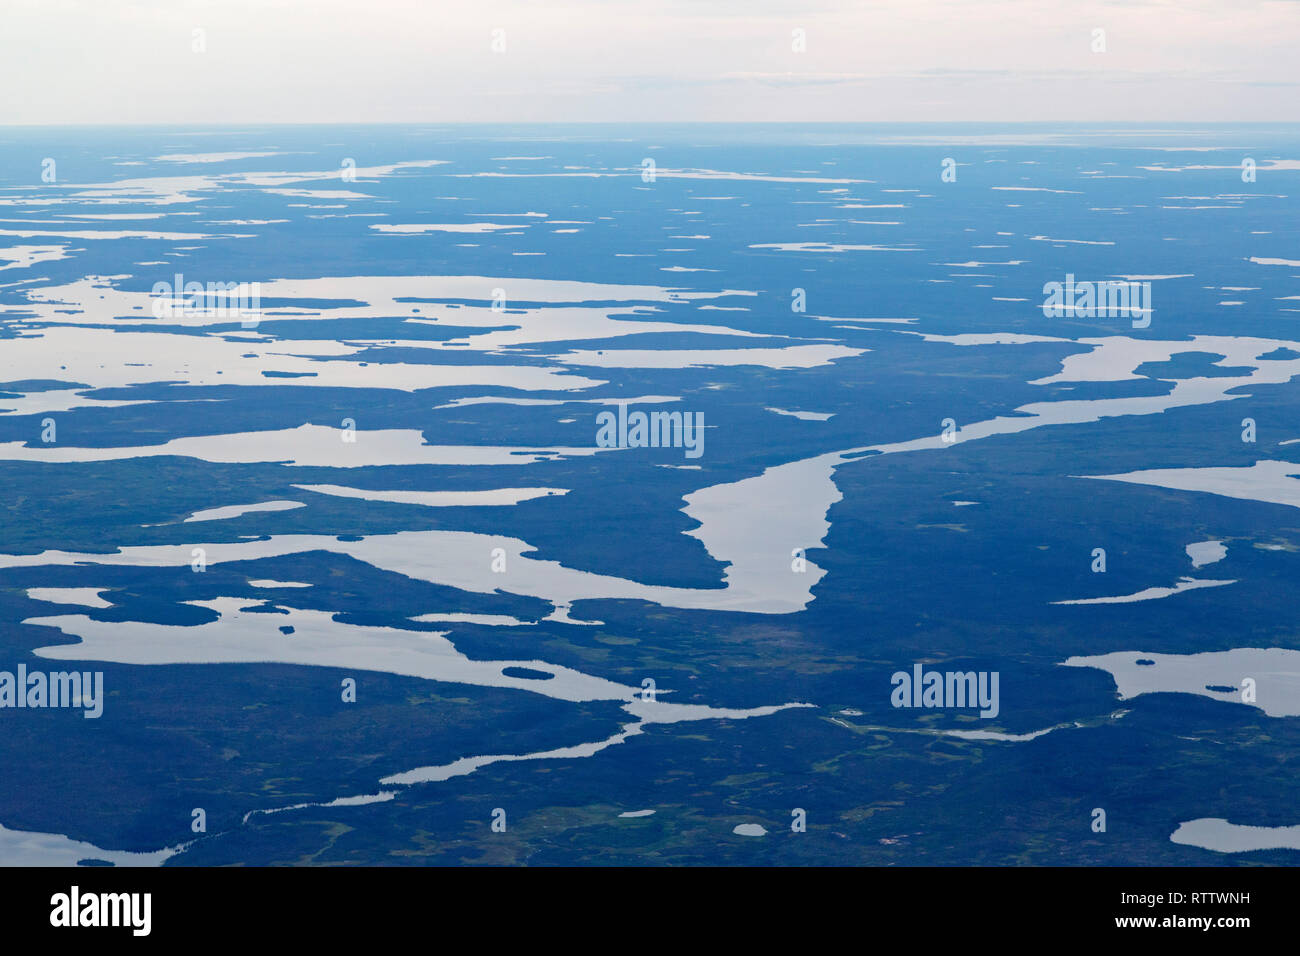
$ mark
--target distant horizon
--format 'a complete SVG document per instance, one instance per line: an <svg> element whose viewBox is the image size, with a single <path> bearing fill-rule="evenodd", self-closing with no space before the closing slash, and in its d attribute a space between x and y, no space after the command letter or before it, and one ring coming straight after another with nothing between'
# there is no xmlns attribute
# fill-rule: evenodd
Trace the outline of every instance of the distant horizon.
<svg viewBox="0 0 1300 956"><path fill-rule="evenodd" d="M174 4L163 0L9 0L0 41L0 125L163 124L201 115L213 123L315 124L348 115L384 123L471 122L956 122L974 113L991 117L980 122L1144 122L1147 115L1183 122L1300 121L1294 50L1300 47L1300 12L1290 0L1200 0L1192 5L1154 0L1084 0L1043 4L1020 0L880 0L868 5L849 0L758 0L742 5L709 0L667 0L651 5L615 0L563 0L543 6L518 0L376 0L362 9L348 0L227 0L220 4Z"/></svg>

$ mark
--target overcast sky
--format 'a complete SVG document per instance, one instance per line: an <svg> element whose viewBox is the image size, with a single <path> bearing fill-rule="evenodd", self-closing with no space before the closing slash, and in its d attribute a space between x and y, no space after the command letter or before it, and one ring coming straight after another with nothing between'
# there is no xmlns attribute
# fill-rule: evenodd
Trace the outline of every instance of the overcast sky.
<svg viewBox="0 0 1300 956"><path fill-rule="evenodd" d="M1300 121L1300 0L733 0L4 0L0 14L0 124L121 123L652 121L904 121L909 120ZM494 29L504 31L504 52L492 51ZM1104 30L1105 52L1094 52L1095 30ZM794 50L796 29L804 31L806 51Z"/></svg>

